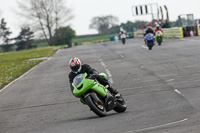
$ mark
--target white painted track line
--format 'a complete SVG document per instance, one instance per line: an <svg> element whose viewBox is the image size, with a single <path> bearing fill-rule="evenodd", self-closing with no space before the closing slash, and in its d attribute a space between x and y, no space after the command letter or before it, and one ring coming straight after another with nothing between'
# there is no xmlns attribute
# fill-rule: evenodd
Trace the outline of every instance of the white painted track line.
<svg viewBox="0 0 200 133"><path fill-rule="evenodd" d="M148 49L148 47L143 45L141 45L143 48Z"/></svg>
<svg viewBox="0 0 200 133"><path fill-rule="evenodd" d="M42 62L32 68L22 75L8 84L3 88L0 90L0 93L10 86L12 84L25 76L33 70L40 64L44 62Z"/></svg>
<svg viewBox="0 0 200 133"><path fill-rule="evenodd" d="M32 71L38 66L46 61L51 59L53 57L50 57L46 60L45 60L42 62L38 64L32 68L22 75L8 84L3 88L0 90L0 94L2 92L12 84L25 76ZM59 50L55 53L57 54L60 50Z"/></svg>
<svg viewBox="0 0 200 133"><path fill-rule="evenodd" d="M108 68L107 70L107 67L105 63L104 63L102 59L99 59L101 65L102 65L106 72L108 76L110 83L114 83L114 81L113 81L111 72L110 72Z"/></svg>
<svg viewBox="0 0 200 133"><path fill-rule="evenodd" d="M141 129L128 131L126 132L122 132L125 133L132 133L141 132L153 130L158 129L172 125L184 122L188 120L188 118L186 118L182 120L169 123L168 123L161 125L150 127Z"/></svg>

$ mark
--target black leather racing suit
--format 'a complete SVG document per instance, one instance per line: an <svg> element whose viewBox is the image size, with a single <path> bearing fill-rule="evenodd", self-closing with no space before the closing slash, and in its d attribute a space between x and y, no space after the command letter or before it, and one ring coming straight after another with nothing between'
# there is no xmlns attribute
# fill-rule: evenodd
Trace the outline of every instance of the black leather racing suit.
<svg viewBox="0 0 200 133"><path fill-rule="evenodd" d="M151 33L154 35L155 35L154 30L152 28L148 28L145 32L144 36L146 36L146 34Z"/></svg>
<svg viewBox="0 0 200 133"><path fill-rule="evenodd" d="M155 36L154 30L151 28L149 28L145 31L144 36L144 41L146 45L146 35L149 33L151 33Z"/></svg>
<svg viewBox="0 0 200 133"><path fill-rule="evenodd" d="M73 85L72 87L73 80L77 75L87 73L87 77L90 77L91 75L95 75L97 81L101 84L105 86L107 85L109 86L108 89L111 93L116 94L118 93L118 91L110 86L110 85L107 79L104 77L100 75L99 76L99 72L91 67L91 66L87 64L83 64L80 72L76 74L72 72L69 73L69 79L71 91L73 94L74 87L73 89Z"/></svg>

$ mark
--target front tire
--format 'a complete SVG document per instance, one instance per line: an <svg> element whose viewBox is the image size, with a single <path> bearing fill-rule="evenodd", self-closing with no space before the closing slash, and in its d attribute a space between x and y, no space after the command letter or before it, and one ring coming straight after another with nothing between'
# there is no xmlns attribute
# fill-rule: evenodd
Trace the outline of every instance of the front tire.
<svg viewBox="0 0 200 133"><path fill-rule="evenodd" d="M149 50L152 50L153 44L154 46L153 42L147 42L147 47L148 45Z"/></svg>
<svg viewBox="0 0 200 133"><path fill-rule="evenodd" d="M106 116L106 110L104 106L105 105L100 105L96 102L94 100L91 96L87 96L85 100L87 104L94 113L100 117L102 117Z"/></svg>
<svg viewBox="0 0 200 133"><path fill-rule="evenodd" d="M122 43L125 44L125 38L122 38Z"/></svg>
<svg viewBox="0 0 200 133"><path fill-rule="evenodd" d="M149 50L152 50L152 44L149 44L148 46Z"/></svg>
<svg viewBox="0 0 200 133"><path fill-rule="evenodd" d="M161 46L161 42L162 42L160 38L158 41L158 45Z"/></svg>

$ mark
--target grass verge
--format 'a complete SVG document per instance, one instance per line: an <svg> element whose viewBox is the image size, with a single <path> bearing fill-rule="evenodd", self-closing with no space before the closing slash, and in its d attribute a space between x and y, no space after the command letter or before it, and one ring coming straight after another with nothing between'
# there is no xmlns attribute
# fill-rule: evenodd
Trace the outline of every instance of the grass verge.
<svg viewBox="0 0 200 133"><path fill-rule="evenodd" d="M73 40L73 44L74 43L78 45L82 45L85 44L89 43L88 44L101 42L105 42L110 41L110 36L116 35L118 34L111 34L109 35L98 35L100 36L96 35L98 36L86 37L78 37Z"/></svg>
<svg viewBox="0 0 200 133"><path fill-rule="evenodd" d="M26 50L17 52L3 53L0 54L0 89L1 89L9 83L26 72L34 66L38 64L44 60L27 60L29 59L45 57L49 57L53 55L59 48L60 47L46 47L44 48L39 48L30 50Z"/></svg>
<svg viewBox="0 0 200 133"><path fill-rule="evenodd" d="M77 45L92 44L98 43L101 42L105 42L112 41L112 37L114 40L114 36L119 36L119 35L117 32L116 34L102 35L93 35L79 36L74 39L73 38L73 43ZM128 32L127 35L129 35L129 36L133 34L133 32Z"/></svg>

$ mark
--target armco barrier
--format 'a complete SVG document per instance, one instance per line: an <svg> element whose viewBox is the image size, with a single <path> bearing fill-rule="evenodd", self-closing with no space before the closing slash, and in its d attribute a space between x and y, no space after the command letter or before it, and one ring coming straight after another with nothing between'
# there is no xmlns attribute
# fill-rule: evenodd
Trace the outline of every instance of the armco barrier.
<svg viewBox="0 0 200 133"><path fill-rule="evenodd" d="M81 43L82 45L93 44L105 42L108 42L110 40L108 39L100 39L102 40L89 41L85 41Z"/></svg>
<svg viewBox="0 0 200 133"><path fill-rule="evenodd" d="M182 27L178 27L176 28L166 28L162 29L164 32L164 37L167 38L183 38L183 28ZM140 30L142 29L138 30L136 31L138 32L134 32L134 37L140 37L138 38L143 37L144 31L145 30Z"/></svg>
<svg viewBox="0 0 200 133"><path fill-rule="evenodd" d="M184 37L183 28L184 27L181 27L179 28L180 32L180 38L183 38Z"/></svg>
<svg viewBox="0 0 200 133"><path fill-rule="evenodd" d="M137 32L133 32L133 38L137 38L138 36L137 37Z"/></svg>
<svg viewBox="0 0 200 133"><path fill-rule="evenodd" d="M167 38L183 38L183 28L182 27L178 27L176 28L167 28L163 29L164 33L164 37Z"/></svg>
<svg viewBox="0 0 200 133"><path fill-rule="evenodd" d="M145 29L139 29L136 31L136 35L135 36L139 38L143 38L144 37Z"/></svg>

